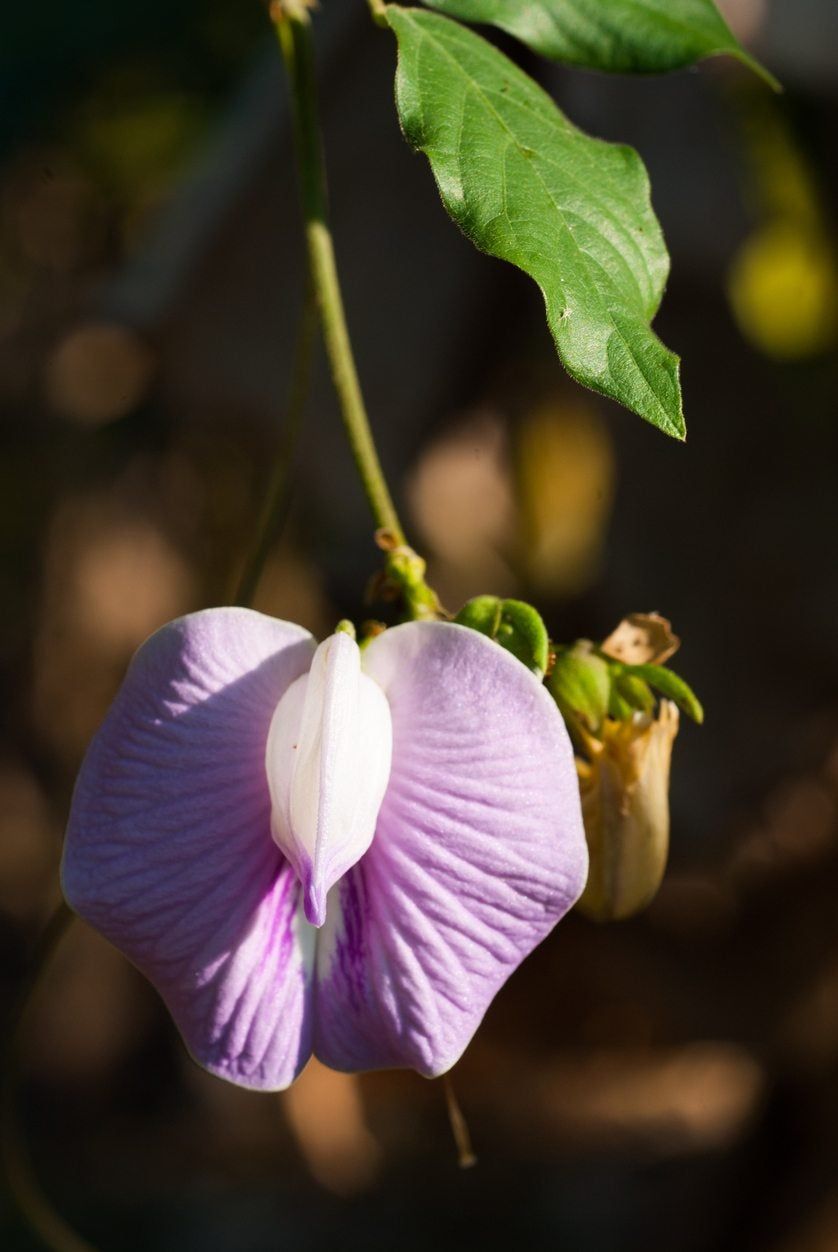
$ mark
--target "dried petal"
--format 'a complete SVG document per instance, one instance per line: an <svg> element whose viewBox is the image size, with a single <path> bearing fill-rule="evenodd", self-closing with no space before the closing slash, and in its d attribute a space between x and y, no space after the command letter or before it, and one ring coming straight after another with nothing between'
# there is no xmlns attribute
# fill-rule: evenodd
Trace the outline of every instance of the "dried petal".
<svg viewBox="0 0 838 1252"><path fill-rule="evenodd" d="M679 726L678 708L664 699L656 720L638 713L626 722L605 721L602 742L594 745L595 753L591 762L578 762L585 829L590 855L590 875L578 908L596 920L614 920L628 917L646 906L656 893L666 866L669 838L669 781L672 748Z"/></svg>
<svg viewBox="0 0 838 1252"><path fill-rule="evenodd" d="M680 645L680 640L672 631L670 621L656 613L634 613L625 617L601 645L602 652L626 665L661 664L674 654Z"/></svg>

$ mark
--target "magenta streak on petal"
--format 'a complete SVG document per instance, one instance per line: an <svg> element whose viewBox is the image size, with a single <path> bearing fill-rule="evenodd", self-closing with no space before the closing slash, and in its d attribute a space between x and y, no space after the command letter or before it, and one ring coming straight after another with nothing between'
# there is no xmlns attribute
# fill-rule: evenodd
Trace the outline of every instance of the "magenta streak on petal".
<svg viewBox="0 0 838 1252"><path fill-rule="evenodd" d="M366 1001L367 984L366 977L367 973L364 944L364 919L368 912L365 889L363 860L354 872L349 873L341 880L339 897L342 940L336 951L337 959L342 977L345 981L353 1011L358 1012L362 1010Z"/></svg>
<svg viewBox="0 0 838 1252"><path fill-rule="evenodd" d="M327 894L322 875L318 873L307 858L302 864L300 868L303 897L303 906L306 919L312 926L319 928L324 924L326 916L326 900Z"/></svg>

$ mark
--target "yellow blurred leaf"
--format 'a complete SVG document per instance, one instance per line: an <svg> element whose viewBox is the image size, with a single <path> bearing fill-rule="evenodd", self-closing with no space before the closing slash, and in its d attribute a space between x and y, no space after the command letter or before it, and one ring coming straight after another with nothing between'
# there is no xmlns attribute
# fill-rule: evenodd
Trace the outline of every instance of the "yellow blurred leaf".
<svg viewBox="0 0 838 1252"><path fill-rule="evenodd" d="M577 403L570 407L554 400L534 410L521 425L517 441L517 453L522 530L529 579L539 590L553 594L578 594L596 578L603 539L612 504L615 472L612 445L605 425L594 410Z"/></svg>
<svg viewBox="0 0 838 1252"><path fill-rule="evenodd" d="M732 308L741 332L754 346L767 355L782 360L800 359L824 351L835 342L838 304L838 283L833 252L819 230L805 222L788 219L776 219L759 228L744 244L735 258L729 275L728 290Z"/></svg>

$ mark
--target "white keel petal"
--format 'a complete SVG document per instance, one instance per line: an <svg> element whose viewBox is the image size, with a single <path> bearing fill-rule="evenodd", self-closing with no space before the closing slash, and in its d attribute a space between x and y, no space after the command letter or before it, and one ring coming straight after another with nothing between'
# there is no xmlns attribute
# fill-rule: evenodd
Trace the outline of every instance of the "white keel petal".
<svg viewBox="0 0 838 1252"><path fill-rule="evenodd" d="M266 750L266 768L272 803L272 831L275 841L293 865L302 883L306 916L311 924L321 926L325 918L328 889L369 849L390 773L392 746L392 726L388 701L379 685L361 671L360 648L346 633L335 633L318 647L309 672L294 682L278 704L271 723Z"/></svg>

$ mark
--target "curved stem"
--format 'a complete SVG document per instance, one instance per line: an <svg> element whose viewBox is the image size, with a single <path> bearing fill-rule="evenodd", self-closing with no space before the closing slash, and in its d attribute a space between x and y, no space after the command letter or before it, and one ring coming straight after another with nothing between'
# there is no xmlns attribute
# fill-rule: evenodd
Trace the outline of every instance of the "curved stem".
<svg viewBox="0 0 838 1252"><path fill-rule="evenodd" d="M313 52L308 17L303 6L284 0L273 0L271 15L279 40L291 87L295 147L301 186L304 223L311 278L319 312L328 359L344 425L356 465L378 532L377 539L385 555L385 569L388 582L402 594L411 618L435 618L442 613L437 596L425 581L425 562L408 545L381 466L368 419L349 336L331 232L328 225L326 183L318 114Z"/></svg>
<svg viewBox="0 0 838 1252"><path fill-rule="evenodd" d="M75 916L62 900L49 920L40 938L29 976L23 984L7 1030L0 1101L0 1152L3 1168L10 1194L23 1216L45 1245L54 1252L96 1252L95 1248L75 1232L54 1209L37 1182L23 1144L17 1117L17 1099L19 1087L19 1056L20 1030L33 995L54 951Z"/></svg>
<svg viewBox="0 0 838 1252"><path fill-rule="evenodd" d="M284 426L260 522L257 528L257 541L241 573L233 601L237 605L249 607L255 594L263 567L288 511L290 500L289 473L307 402L317 322L317 308L310 282L306 290L297 333L290 389Z"/></svg>
<svg viewBox="0 0 838 1252"><path fill-rule="evenodd" d="M295 144L300 175L305 231L312 280L316 295L328 358L346 432L376 526L388 532L399 546L405 545L405 537L383 473L371 431L350 341L331 233L328 225L325 173L319 127L315 73L309 21L305 15L291 16L274 6L272 14L290 81L293 111Z"/></svg>

